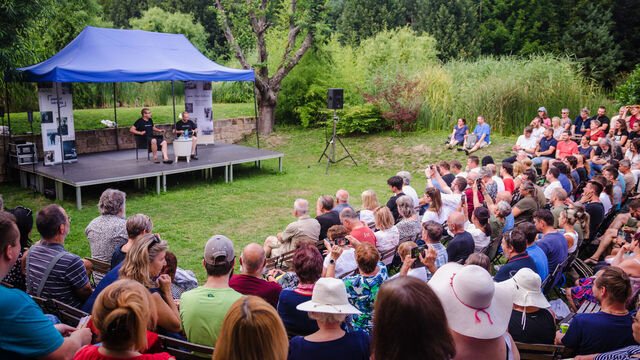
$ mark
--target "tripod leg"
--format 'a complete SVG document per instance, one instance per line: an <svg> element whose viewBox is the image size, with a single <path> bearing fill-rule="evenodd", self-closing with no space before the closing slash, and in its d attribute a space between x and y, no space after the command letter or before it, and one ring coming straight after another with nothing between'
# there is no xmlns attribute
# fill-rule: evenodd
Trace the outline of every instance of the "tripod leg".
<svg viewBox="0 0 640 360"><path fill-rule="evenodd" d="M336 138L340 143L343 148L347 153L349 158L353 161L356 166L357 166L357 163L350 153L346 147L342 142L338 136L336 134Z"/></svg>
<svg viewBox="0 0 640 360"><path fill-rule="evenodd" d="M326 153L327 149L328 149L330 144L332 143L330 142L328 142L320 157L318 161L319 162L321 161L323 156L327 156Z"/></svg>

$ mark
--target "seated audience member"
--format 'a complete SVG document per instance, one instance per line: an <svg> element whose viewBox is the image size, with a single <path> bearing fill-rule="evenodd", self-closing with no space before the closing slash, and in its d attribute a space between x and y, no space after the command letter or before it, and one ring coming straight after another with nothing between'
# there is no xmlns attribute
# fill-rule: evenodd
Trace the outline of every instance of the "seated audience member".
<svg viewBox="0 0 640 360"><path fill-rule="evenodd" d="M15 264L4 278L3 281L22 291L26 291L25 274L25 268L26 264L22 260L27 252L32 243L30 236L33 225L32 210L20 206L7 211L16 217L16 224L20 233L20 247L21 249Z"/></svg>
<svg viewBox="0 0 640 360"><path fill-rule="evenodd" d="M436 182L439 184L441 189L440 198L442 204L442 208L441 210L443 222L446 221L451 213L457 211L463 192L467 186L467 180L461 177L456 177L452 182L450 187L446 184L444 180L436 170L434 173ZM427 192L425 189L425 196L421 200L421 204L427 203L426 196ZM429 177L427 180L428 184L428 189L432 187L432 181ZM425 172L430 172L428 168Z"/></svg>
<svg viewBox="0 0 640 360"><path fill-rule="evenodd" d="M582 356L577 356L574 360L592 360L590 359L599 360L629 360L637 358L640 353L640 345L635 344L620 349L607 352L599 354L593 354ZM633 337L636 343L640 343L640 312L637 312L634 318L632 327ZM635 123L640 125L640 123L636 122Z"/></svg>
<svg viewBox="0 0 640 360"><path fill-rule="evenodd" d="M214 346L221 331L222 324L229 309L242 295L229 287L229 280L235 264L235 256L232 241L222 235L214 235L205 244L203 264L207 273L207 280L204 285L192 290L183 293L180 303L180 318L189 343L190 342L208 346Z"/></svg>
<svg viewBox="0 0 640 360"><path fill-rule="evenodd" d="M555 116L551 120L551 127L553 130L553 136L556 140L560 141L563 133L566 131L562 126L560 117Z"/></svg>
<svg viewBox="0 0 640 360"><path fill-rule="evenodd" d="M131 248L136 240L143 235L150 234L153 229L153 223L149 217L143 214L136 214L129 217L126 222L126 228L128 239L127 243L124 244L114 250L111 259L111 268L113 269L125 259L127 253Z"/></svg>
<svg viewBox="0 0 640 360"><path fill-rule="evenodd" d="M266 262L266 257L263 249L259 244L251 243L246 246L243 250L240 259L240 264L242 273L238 275L233 275L229 281L229 287L244 295L252 295L260 297L276 308L278 303L278 299L282 288L278 283L267 281L261 278Z"/></svg>
<svg viewBox="0 0 640 360"><path fill-rule="evenodd" d="M90 247L92 258L100 261L107 262L111 260L114 250L125 244L128 238L127 234L126 225L125 205L126 195L124 192L113 189L107 189L102 194L99 201L98 206L101 215L91 221L87 226L85 231ZM101 280L104 274L93 271L93 280L97 283Z"/></svg>
<svg viewBox="0 0 640 360"><path fill-rule="evenodd" d="M399 234L398 230L394 224L394 219L389 209L385 206L376 209L374 213L376 228L379 230L374 233L376 237L376 247L381 254L389 250L394 249L398 246L399 240ZM387 266L391 262L392 258L390 257L382 261L384 261Z"/></svg>
<svg viewBox="0 0 640 360"><path fill-rule="evenodd" d="M544 135L544 131L546 128L542 122L542 119L538 117L535 117L531 122L529 126L533 127L532 128L532 135L536 140L536 146L539 141Z"/></svg>
<svg viewBox="0 0 640 360"><path fill-rule="evenodd" d="M359 273L355 275L345 277L343 280L347 290L349 302L358 309L361 313L353 316L349 325L352 330L362 330L370 334L373 324L373 304L380 286L384 281L388 279L388 274L386 266L380 260L380 256L378 250L370 244L366 243L362 243L356 247L356 259L358 266ZM335 262L340 256L342 252L342 247L333 247L329 256L332 261L327 269L327 277L334 277L335 266Z"/></svg>
<svg viewBox="0 0 640 360"><path fill-rule="evenodd" d="M373 211L380 206L376 193L372 190L365 190L361 195L363 207L360 211L360 220L366 224L373 224L375 220L374 219Z"/></svg>
<svg viewBox="0 0 640 360"><path fill-rule="evenodd" d="M447 218L445 217L446 213L443 208L441 192L436 189L430 187L425 190L424 202L429 205L429 206L424 213L422 218L422 222L431 221L435 221L443 225Z"/></svg>
<svg viewBox="0 0 640 360"><path fill-rule="evenodd" d="M411 254L412 254L413 249L419 247L416 243L412 241L408 241L400 244L398 248L397 253L402 262L402 265L399 273L395 274L391 279L394 279L400 276L410 276L415 277L425 282L428 281L427 277L428 269L426 270L421 266L416 267L416 265L421 265L415 263L421 259L413 259Z"/></svg>
<svg viewBox="0 0 640 360"><path fill-rule="evenodd" d="M517 138L516 144L512 147L512 151L516 154L521 151L524 151L527 156L532 158L536 150L538 143L538 138L532 134L533 130L533 126L526 126L524 129L524 133ZM514 163L517 159L517 155L514 155L503 160L503 162Z"/></svg>
<svg viewBox="0 0 640 360"><path fill-rule="evenodd" d="M401 216L402 220L397 223L396 225L399 235L400 242L410 240L415 240L417 236L421 233L421 222L417 214L412 200L408 197L401 197L397 200L398 210Z"/></svg>
<svg viewBox="0 0 640 360"><path fill-rule="evenodd" d="M348 239L349 231L345 226L337 225L329 229L327 234L329 241L325 241L325 246L327 250L327 253L331 253L333 246L342 248L342 252L339 258L335 262L335 268L334 273L336 277L341 277L354 271L357 267L355 252L356 243ZM325 256L323 263L322 277L327 276L327 270L331 261L331 256Z"/></svg>
<svg viewBox="0 0 640 360"><path fill-rule="evenodd" d="M437 168L440 174L447 185L450 186L456 177L455 175L451 173L451 164L446 161L439 161L437 165Z"/></svg>
<svg viewBox="0 0 640 360"><path fill-rule="evenodd" d="M591 170L591 175L595 175L596 172L600 172L604 166L610 163L614 159L618 160L622 160L622 154L618 151L613 148L609 139L604 138L600 138L597 143L598 146L595 148L593 157L589 163Z"/></svg>
<svg viewBox="0 0 640 360"><path fill-rule="evenodd" d="M410 185L412 177L410 173L406 171L401 171L396 174L396 176L400 176L403 180L403 184L402 191L405 195L409 196L413 202L413 207L419 207L419 198L415 189Z"/></svg>
<svg viewBox="0 0 640 360"><path fill-rule="evenodd" d="M91 333L89 329L76 329L63 324L54 325L43 313L39 306L25 293L18 289L10 289L0 285L0 321L3 325L0 329L0 358L5 359L34 358L61 359L69 359L73 357L77 350L91 342ZM17 260L21 250L20 233L13 215L0 210L0 280L4 279Z"/></svg>
<svg viewBox="0 0 640 360"><path fill-rule="evenodd" d="M326 195L318 198L317 203L317 215L315 218L320 225L320 232L319 239L321 240L325 239L328 228L335 225L340 225L339 213L332 211L334 202L331 196Z"/></svg>
<svg viewBox="0 0 640 360"><path fill-rule="evenodd" d="M99 294L109 285L120 279L129 279L139 282L149 290L156 313L157 324L160 329L175 333L180 331L180 315L173 299L171 291L171 280L169 276L160 272L166 264L165 258L168 247L167 242L152 233L139 238L128 253L124 261L109 272L98 285L92 295L82 307L83 311L90 313Z"/></svg>
<svg viewBox="0 0 640 360"><path fill-rule="evenodd" d="M492 270L491 271L492 267L491 261L487 255L483 253L472 253L467 259L464 265L476 265L486 270L490 275Z"/></svg>
<svg viewBox="0 0 640 360"><path fill-rule="evenodd" d="M277 309L286 329L289 334L301 335L306 336L319 330L316 322L308 317L307 313L299 310L295 307L302 303L311 300L313 289L315 284L322 275L323 267L323 260L319 250L315 246L303 245L295 253L293 259L293 268L299 280L299 284L294 289L283 289L279 297Z"/></svg>
<svg viewBox="0 0 640 360"><path fill-rule="evenodd" d="M390 189L394 194L388 201L386 205L392 213L394 220L394 224L400 220L400 216L398 212L396 202L399 197L405 195L402 190L404 181L400 176L393 176L387 180L387 184L389 185Z"/></svg>
<svg viewBox="0 0 640 360"><path fill-rule="evenodd" d="M452 132L446 144L446 148L452 148L455 146L463 145L466 135L470 134L469 133L469 128L466 124L466 119L462 118L458 118L457 123L454 127Z"/></svg>
<svg viewBox="0 0 640 360"><path fill-rule="evenodd" d="M344 283L338 279L322 278L316 282L311 300L297 305L298 310L307 312L309 317L317 322L318 331L306 336L296 336L289 341L289 360L322 360L327 359L352 360L368 360L370 353L370 336L365 332L361 330L346 332L340 327L348 315L360 316L361 312L350 303ZM372 248L368 243L368 247Z"/></svg>
<svg viewBox="0 0 640 360"><path fill-rule="evenodd" d="M467 155L487 146L491 143L490 138L490 134L491 132L490 127L485 121L485 117L481 115L477 117L477 124L473 132L474 135L476 135L477 139L476 143L471 147L467 146L468 134L465 140L464 149Z"/></svg>
<svg viewBox="0 0 640 360"><path fill-rule="evenodd" d="M584 156L587 160L591 160L594 156L595 152L595 147L591 145L590 144L590 140L588 136L584 135L582 135L578 149L580 155Z"/></svg>
<svg viewBox="0 0 640 360"><path fill-rule="evenodd" d="M599 129L603 131L603 132L607 132L609 130L610 120L606 115L606 109L604 106L600 106L597 111L597 114L591 118L590 119L591 121L596 120L600 123Z"/></svg>
<svg viewBox="0 0 640 360"><path fill-rule="evenodd" d="M603 187L599 182L593 180L588 182L583 191L580 201L584 206L590 218L589 225L589 235L588 239L590 244L594 240L598 229L604 219L605 213L604 207L600 200L600 194L602 193Z"/></svg>
<svg viewBox="0 0 640 360"><path fill-rule="evenodd" d="M455 159L450 161L450 165L452 174L457 177L459 176L465 178L466 178L467 173L462 169L462 165L459 160Z"/></svg>
<svg viewBox="0 0 640 360"><path fill-rule="evenodd" d="M448 360L453 358L456 352L454 340L447 327L447 319L442 304L431 288L419 280L408 277L403 277L386 282L380 289L375 306L375 315L372 343L372 358L390 360L421 359ZM421 334L420 336L412 337L405 334Z"/></svg>
<svg viewBox="0 0 640 360"><path fill-rule="evenodd" d="M376 246L376 237L373 231L361 221L355 211L351 209L344 209L340 214L340 219L345 228L349 230L349 234L356 239L361 242L367 242L375 246Z"/></svg>
<svg viewBox="0 0 640 360"><path fill-rule="evenodd" d="M513 289L511 285L495 283L487 271L476 265L469 265L465 266L454 263L448 263L439 269L428 284L438 297L444 309L448 324L449 330L453 337L456 349L456 356L451 360L472 359L482 360L509 359L519 360L519 353L513 340L507 331L513 304Z"/></svg>
<svg viewBox="0 0 640 360"><path fill-rule="evenodd" d="M240 359L284 360L288 353L288 338L282 322L274 308L262 299L255 296L245 296L235 301L231 306L224 319L215 347L213 360Z"/></svg>
<svg viewBox="0 0 640 360"><path fill-rule="evenodd" d="M625 303L631 294L631 288L629 278L621 268L611 266L603 269L596 277L593 288L594 295L601 305L601 311L597 313L588 313L576 314L573 318L565 335L558 331L556 335L556 343L563 345L574 350L577 355L593 354L605 352L636 344L632 332L633 319L625 307Z"/></svg>
<svg viewBox="0 0 640 360"><path fill-rule="evenodd" d="M561 111L561 123L562 127L566 130L569 130L571 133L571 126L573 122L569 117L570 111L568 108L563 108Z"/></svg>
<svg viewBox="0 0 640 360"><path fill-rule="evenodd" d="M171 292L173 300L179 300L184 292L188 291L197 287L198 285L197 279L192 271L179 268L178 265L177 258L174 253L167 251L165 255L165 260L166 264L161 270L160 274L165 274L169 276L171 280Z"/></svg>
<svg viewBox="0 0 640 360"><path fill-rule="evenodd" d="M640 123L636 124L635 122L634 125L631 127L628 128L632 131L629 131L629 135L628 137L626 146L628 147L629 146L629 142L638 138L640 138Z"/></svg>
<svg viewBox="0 0 640 360"><path fill-rule="evenodd" d="M537 113L538 111L538 118L541 119L541 124L547 128L552 126L552 122L547 113L545 107L539 107Z"/></svg>
<svg viewBox="0 0 640 360"><path fill-rule="evenodd" d="M590 122L589 117L590 110L586 107L581 109L580 114L576 118L571 128L572 133L578 135L584 135L586 130L590 128L588 123Z"/></svg>
<svg viewBox="0 0 640 360"><path fill-rule="evenodd" d="M455 212L450 215L447 223L449 232L453 235L453 239L448 243L447 250L448 261L455 262L464 263L469 255L473 253L475 248L475 243L471 234L464 229L465 218L463 214L458 212Z"/></svg>
<svg viewBox="0 0 640 360"><path fill-rule="evenodd" d="M523 222L531 222L533 218L533 214L539 207L538 203L536 200L537 194L537 190L535 187L533 182L526 180L521 183L519 187L519 193L522 197L512 208L514 219L516 224Z"/></svg>
<svg viewBox="0 0 640 360"><path fill-rule="evenodd" d="M485 188L484 190L488 194L483 194L486 200L487 195L491 197L491 199L495 199L499 190L499 187L497 182L493 180L491 170L486 166L481 168L480 173L482 184ZM504 184L502 187L504 191Z"/></svg>
<svg viewBox="0 0 640 360"><path fill-rule="evenodd" d="M545 174L547 169L544 160L552 160L556 150L557 144L557 140L553 136L553 129L547 128L544 132L544 136L539 140L538 144L534 153L535 157L532 159L534 166L542 165L542 173Z"/></svg>
<svg viewBox="0 0 640 360"><path fill-rule="evenodd" d="M547 170L545 177L548 184L544 190L545 199L549 200L551 196L551 192L555 189L562 189L562 185L558 179L560 172L557 168L552 167Z"/></svg>
<svg viewBox="0 0 640 360"><path fill-rule="evenodd" d="M467 217L471 218L474 208L474 196L477 196L479 203L483 203L485 200L480 188L473 185L481 178L480 174L476 171L471 171L467 177L467 183L468 187L464 192L465 199L467 212Z"/></svg>
<svg viewBox="0 0 640 360"><path fill-rule="evenodd" d="M611 183L602 175L593 176L592 181L599 183L603 189L599 196L599 199L602 204L604 208L604 212L605 216L610 213L613 206L613 188Z"/></svg>
<svg viewBox="0 0 640 360"><path fill-rule="evenodd" d="M542 249L536 244L536 239L538 232L536 226L532 223L528 222L524 222L517 225L515 228L522 232L525 236L527 243L527 252L534 262L536 266L536 271L540 278L545 280L549 273L548 259L546 255Z"/></svg>
<svg viewBox="0 0 640 360"><path fill-rule="evenodd" d="M633 128L633 126L637 120L640 120L640 105L630 105L632 106L627 106L627 110L629 111L630 115L625 118L626 121L629 125L629 127ZM625 114L626 116L626 111Z"/></svg>
<svg viewBox="0 0 640 360"><path fill-rule="evenodd" d="M609 132L607 136L610 139L623 148L626 144L629 134L626 123L624 119L618 119L613 122L613 126Z"/></svg>
<svg viewBox="0 0 640 360"><path fill-rule="evenodd" d="M628 150L625 153L624 158L630 161L630 165L631 169L635 175L640 167L640 138L632 140Z"/></svg>
<svg viewBox="0 0 640 360"><path fill-rule="evenodd" d="M561 183L562 187L566 192L568 194L572 194L574 188L577 188L578 183L574 182L569 168L564 162L560 161L555 161L551 163L551 167L559 170L559 175L557 179Z"/></svg>
<svg viewBox="0 0 640 360"><path fill-rule="evenodd" d="M547 258L549 265L548 270L551 275L558 264L560 264L568 257L568 247L567 242L563 235L556 230L553 226L553 216L549 210L541 209L535 212L533 216L534 223L539 232L542 233L542 238L537 241L537 245L543 250ZM552 279L555 285L556 279Z"/></svg>
<svg viewBox="0 0 640 360"><path fill-rule="evenodd" d="M488 246L490 242L491 231L491 227L489 223L490 214L486 207L481 206L475 208L470 221L466 218L464 229L473 236L474 244L474 252L483 252Z"/></svg>
<svg viewBox="0 0 640 360"><path fill-rule="evenodd" d="M568 208L565 203L567 198L567 194L565 190L561 188L555 188L550 192L549 201L549 205L551 205L551 211L554 218L554 228L559 228L558 221L561 212Z"/></svg>
<svg viewBox="0 0 640 360"><path fill-rule="evenodd" d="M635 195L635 190L637 181L635 176L631 170L631 164L628 159L624 159L619 162L619 172L622 174L625 185L626 191L624 195L627 198Z"/></svg>
<svg viewBox="0 0 640 360"><path fill-rule="evenodd" d="M588 179L588 174L582 162L583 157L579 154L576 156L568 156L564 159L565 163L569 166L571 171L571 175L575 182L577 186L581 189Z"/></svg>
<svg viewBox="0 0 640 360"><path fill-rule="evenodd" d="M638 219L640 219L640 199L634 199L628 203L629 213L621 213L616 216L614 220L606 231L603 236L600 237L600 243L595 253L589 258L585 260L585 263L589 263L596 264L600 258L610 247L614 243L622 243L625 239L619 239L618 236L620 229L630 231L635 230L638 226Z"/></svg>
<svg viewBox="0 0 640 360"><path fill-rule="evenodd" d="M508 259L506 263L502 265L493 278L497 282L505 281L511 278L521 269L528 268L535 272L537 271L536 265L534 261L527 252L527 247L525 235L521 231L514 229L502 235L502 248L504 256Z"/></svg>
<svg viewBox="0 0 640 360"><path fill-rule="evenodd" d="M558 228L564 230L564 236L567 242L568 250L568 254L572 254L577 250L579 241L579 237L573 225L576 223L576 211L572 209L565 209L560 213L558 221Z"/></svg>
<svg viewBox="0 0 640 360"><path fill-rule="evenodd" d="M180 114L180 121L177 121L174 126L175 126L174 133L179 136L182 135L184 136L186 130L188 136L192 141L191 153L190 158L195 160L199 160L196 154L197 140L197 135L199 131L197 124L193 121L189 120L189 114L186 110Z"/></svg>
<svg viewBox="0 0 640 360"><path fill-rule="evenodd" d="M602 174L608 182L612 187L612 203L615 207L615 210L619 210L622 199L622 195L625 190L623 187L625 183L618 180L619 172L615 167L611 165L606 165L602 170Z"/></svg>
<svg viewBox="0 0 640 360"><path fill-rule="evenodd" d="M513 275L507 282L513 286L514 295L513 302L513 309L511 313L508 330L509 334L513 337L514 341L526 343L541 344L554 344L556 327L554 314L550 309L551 306L541 291L541 278L537 273L529 268L522 268Z"/></svg>
<svg viewBox="0 0 640 360"><path fill-rule="evenodd" d="M63 246L64 241L70 230L70 219L63 208L55 204L42 207L36 215L36 226L43 239L37 244L32 246L27 253L25 261L26 265L26 286L28 294L46 298L54 298L76 308L80 307L91 294L93 290L90 283L84 263L80 257L67 251Z"/></svg>
<svg viewBox="0 0 640 360"><path fill-rule="evenodd" d="M513 194L515 188L514 183L514 175L513 164L506 162L501 163L500 176L502 177L505 190L512 194Z"/></svg>
<svg viewBox="0 0 640 360"><path fill-rule="evenodd" d="M605 133L599 128L601 123L597 120L592 120L590 123L590 129L586 130L584 135L589 137L590 141L590 145L594 146L599 144L598 143L599 139L604 138L606 137Z"/></svg>
<svg viewBox="0 0 640 360"><path fill-rule="evenodd" d="M349 193L345 190L341 189L336 192L335 202L335 206L333 210L339 214L346 208L349 208L355 211L353 207L348 203L349 197Z"/></svg>
<svg viewBox="0 0 640 360"><path fill-rule="evenodd" d="M489 210L490 216L488 221L491 229L490 242L496 239L502 235L505 231L504 230L507 221L507 217L511 216L511 222L510 227L513 228L513 220L511 207L508 202L501 200L496 204L489 198L491 197L485 197L487 200L487 205ZM507 194L509 199L511 198L508 192L502 192Z"/></svg>
<svg viewBox="0 0 640 360"><path fill-rule="evenodd" d="M141 113L142 117L137 120L130 128L130 132L136 135L146 137L148 152L152 152L154 163L159 163L157 155L158 148L160 147L163 158L163 162L167 164L173 163L173 161L169 159L167 150L168 148L167 142L162 135L157 136L153 133L156 132L164 133L165 129L160 129L155 126L151 117L151 111L147 108L142 108Z"/></svg>
<svg viewBox="0 0 640 360"><path fill-rule="evenodd" d="M100 337L100 345L89 345L79 350L73 359L82 360L138 359L176 359L167 353L161 353L141 355L149 348L147 333L147 328L155 328L155 315L152 309L150 295L143 285L133 280L119 280L106 287L97 298L93 308L92 323Z"/></svg>
<svg viewBox="0 0 640 360"><path fill-rule="evenodd" d="M435 222L429 221L422 224L422 239L428 249L419 254L418 258L411 258L411 250L418 245L412 242L408 247L404 247L402 252L398 248L398 253L403 261L403 266L400 271L400 275L407 275L419 278L426 282L430 280L437 269L448 262L448 257L447 250L440 240L442 236L442 226ZM416 261L420 261L424 267L420 267L409 269Z"/></svg>
<svg viewBox="0 0 640 360"><path fill-rule="evenodd" d="M309 209L307 200L303 199L296 199L294 203L294 215L298 220L289 224L282 233L279 233L275 236L270 236L265 240L264 249L267 257L273 257L281 255L290 251L294 250L298 241L303 238L319 239L320 231L320 223L315 219L311 218L308 214Z"/></svg>

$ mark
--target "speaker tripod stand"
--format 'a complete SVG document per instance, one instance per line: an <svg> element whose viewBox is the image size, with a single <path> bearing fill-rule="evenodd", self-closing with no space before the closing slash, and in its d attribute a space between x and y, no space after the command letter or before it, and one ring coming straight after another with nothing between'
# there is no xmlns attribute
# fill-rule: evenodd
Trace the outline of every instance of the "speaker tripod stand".
<svg viewBox="0 0 640 360"><path fill-rule="evenodd" d="M319 163L323 157L327 157L327 164L325 172L325 175L327 175L329 166L332 163L337 163L348 158L350 158L356 166L358 165L346 147L342 142L336 133L336 125L338 121L337 111L338 110L334 109L333 122L333 133L331 139L327 144L323 152L318 161ZM336 141L338 141L347 154L347 155L342 158L335 160L335 147ZM329 154L326 153L329 148Z"/></svg>

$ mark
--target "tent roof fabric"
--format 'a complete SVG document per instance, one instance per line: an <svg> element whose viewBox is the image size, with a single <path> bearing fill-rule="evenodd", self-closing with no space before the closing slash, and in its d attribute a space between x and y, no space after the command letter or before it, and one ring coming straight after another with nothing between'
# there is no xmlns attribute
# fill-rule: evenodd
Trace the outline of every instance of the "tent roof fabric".
<svg viewBox="0 0 640 360"><path fill-rule="evenodd" d="M57 54L38 64L18 69L24 73L27 81L39 82L132 82L182 80L219 81L254 81L254 71L229 68L220 65L210 60L200 53L184 35L151 32L139 30L108 29L86 26L79 35Z"/></svg>

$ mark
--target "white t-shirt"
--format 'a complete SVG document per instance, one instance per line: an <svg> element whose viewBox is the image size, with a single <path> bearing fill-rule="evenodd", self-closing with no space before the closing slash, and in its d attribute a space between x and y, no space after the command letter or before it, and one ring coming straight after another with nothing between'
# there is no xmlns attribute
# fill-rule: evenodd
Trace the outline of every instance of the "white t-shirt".
<svg viewBox="0 0 640 360"><path fill-rule="evenodd" d="M564 233L565 239L568 235L569 236L573 238L573 245L569 248L568 249L568 254L572 254L577 248L578 242L578 234L574 232L568 233L570 232L566 232Z"/></svg>
<svg viewBox="0 0 640 360"><path fill-rule="evenodd" d="M442 203L441 214L443 220L442 223L444 223L448 218L450 214L456 211L461 199L462 194L446 194L442 193L441 196Z"/></svg>
<svg viewBox="0 0 640 360"><path fill-rule="evenodd" d="M629 160L631 164L631 168L635 167L636 166L640 163L640 153L638 153L635 155L630 151L632 150L627 150L625 154L625 158Z"/></svg>
<svg viewBox="0 0 640 360"><path fill-rule="evenodd" d="M600 201L603 205L604 209L604 215L606 216L610 210L612 206L611 200L609 196L603 191L600 195L599 197Z"/></svg>
<svg viewBox="0 0 640 360"><path fill-rule="evenodd" d="M355 249L349 248L344 250L336 262L335 271L335 277L339 278L343 275L354 271L357 267L357 264L355 256ZM325 259L323 264L324 268L328 268L330 257L328 254Z"/></svg>
<svg viewBox="0 0 640 360"><path fill-rule="evenodd" d="M399 232L396 226L391 227L391 228L374 232L376 239L376 246L379 252L382 253L390 249L397 247L399 242ZM387 266L393 259L393 257L389 257L383 261Z"/></svg>
<svg viewBox="0 0 640 360"><path fill-rule="evenodd" d="M414 208L415 207L419 206L419 198L416 191L412 186L408 185L403 185L402 192L413 200L414 204Z"/></svg>
<svg viewBox="0 0 640 360"><path fill-rule="evenodd" d="M440 214L439 215L435 212L427 209L424 214L422 220L423 223L429 221L434 221L438 223L442 224L446 221L447 217L443 217L444 213L443 209L440 210Z"/></svg>
<svg viewBox="0 0 640 360"><path fill-rule="evenodd" d="M365 209L361 209L363 210L360 210L360 220L366 224L374 223L375 222L374 215L373 211Z"/></svg>
<svg viewBox="0 0 640 360"><path fill-rule="evenodd" d="M505 187L502 178L497 175L493 175L495 176L492 176L492 180L497 184L497 191L500 192L505 191Z"/></svg>
<svg viewBox="0 0 640 360"><path fill-rule="evenodd" d="M546 199L550 199L551 193L555 188L562 188L562 187L561 183L557 180L555 181L550 183L544 190L544 194Z"/></svg>
<svg viewBox="0 0 640 360"><path fill-rule="evenodd" d="M533 132L528 139L524 135L520 135L517 140L516 145L526 150L535 149L537 145L537 141L539 138L533 135Z"/></svg>
<svg viewBox="0 0 640 360"><path fill-rule="evenodd" d="M462 177L466 179L468 175L468 172L464 171L461 172L456 175L456 177Z"/></svg>
<svg viewBox="0 0 640 360"><path fill-rule="evenodd" d="M490 242L490 236L485 235L484 230L476 228L474 224L468 221L464 225L464 230L468 232L472 235L475 245L474 252L480 252L485 250L488 246Z"/></svg>
<svg viewBox="0 0 640 360"><path fill-rule="evenodd" d="M545 129L543 126L541 126L537 128L533 128L531 138L534 138L537 146L537 143L542 136L543 138Z"/></svg>

